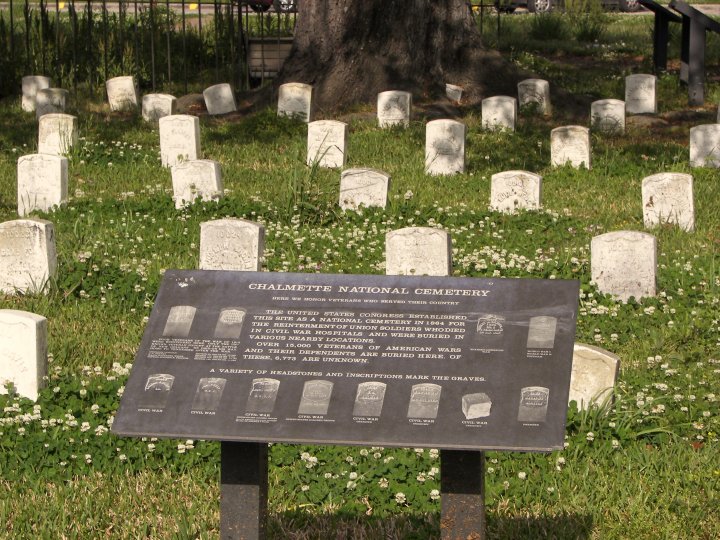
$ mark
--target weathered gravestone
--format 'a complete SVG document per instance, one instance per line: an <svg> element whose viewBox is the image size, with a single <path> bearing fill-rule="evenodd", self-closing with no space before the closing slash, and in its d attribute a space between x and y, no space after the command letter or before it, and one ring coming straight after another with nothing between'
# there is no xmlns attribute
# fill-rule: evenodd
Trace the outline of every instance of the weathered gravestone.
<svg viewBox="0 0 720 540"><path fill-rule="evenodd" d="M347 123L331 120L320 120L308 124L307 159L307 165L311 166L316 163L318 167L332 168L340 168L344 166L346 158L348 127Z"/></svg>
<svg viewBox="0 0 720 540"><path fill-rule="evenodd" d="M159 127L161 158L162 166L171 167L183 161L200 159L200 129L198 117L189 115L171 115L160 118Z"/></svg>
<svg viewBox="0 0 720 540"><path fill-rule="evenodd" d="M649 74L636 74L625 77L625 98L626 112L629 114L653 114L657 113L657 95L656 91L657 77Z"/></svg>
<svg viewBox="0 0 720 540"><path fill-rule="evenodd" d="M46 318L36 314L24 311L8 309L0 309L0 394L7 394L9 389L5 386L9 384L18 395L36 401L40 390L44 384L43 379L47 371L47 322Z"/></svg>
<svg viewBox="0 0 720 540"><path fill-rule="evenodd" d="M41 219L27 218L0 223L0 292L7 294L42 292L49 279L55 276L57 261L54 231L52 223Z"/></svg>
<svg viewBox="0 0 720 540"><path fill-rule="evenodd" d="M33 154L19 157L17 165L17 188L18 214L22 217L36 210L45 212L50 211L53 207L62 205L67 201L68 191L68 160L64 157L46 154Z"/></svg>
<svg viewBox="0 0 720 540"><path fill-rule="evenodd" d="M31 112L35 111L36 105L36 96L38 91L42 89L49 88L51 84L50 78L45 76L24 76L22 79L22 90L21 107L24 112Z"/></svg>
<svg viewBox="0 0 720 540"><path fill-rule="evenodd" d="M463 87L456 85L451 84L447 82L445 86L446 92L446 96L451 100L456 102L460 102L462 98L463 91L464 91Z"/></svg>
<svg viewBox="0 0 720 540"><path fill-rule="evenodd" d="M180 209L194 202L198 197L203 201L219 200L223 194L223 186L219 162L203 159L201 160L191 160L178 163L171 168L173 191L173 197L176 209Z"/></svg>
<svg viewBox="0 0 720 540"><path fill-rule="evenodd" d="M360 206L385 208L387 201L387 195L390 183L390 175L382 171L366 168L346 169L341 173L339 203L340 207L345 210L357 210Z"/></svg>
<svg viewBox="0 0 720 540"><path fill-rule="evenodd" d="M153 121L157 121L161 118L176 114L177 102L175 97L168 94L154 93L152 94L147 94L142 97L142 116L144 120L149 122Z"/></svg>
<svg viewBox="0 0 720 540"><path fill-rule="evenodd" d="M278 115L296 118L305 122L310 122L312 118L312 98L313 88L311 85L300 83L287 83L280 86L278 92Z"/></svg>
<svg viewBox="0 0 720 540"><path fill-rule="evenodd" d="M451 237L445 230L427 227L409 227L392 231L386 234L386 275L448 276L452 273L451 252Z"/></svg>
<svg viewBox="0 0 720 540"><path fill-rule="evenodd" d="M695 126L690 129L690 165L693 167L703 167L720 168L720 123Z"/></svg>
<svg viewBox="0 0 720 540"><path fill-rule="evenodd" d="M656 244L656 238L650 234L634 231L616 231L594 237L591 242L591 279L597 285L599 292L610 294L626 303L633 296L638 302L641 298L656 296L656 267L657 263Z"/></svg>
<svg viewBox="0 0 720 540"><path fill-rule="evenodd" d="M554 166L561 166L568 164L576 168L584 167L590 170L591 166L591 153L590 134L589 129L581 126L565 126L556 128L551 131L551 164Z"/></svg>
<svg viewBox="0 0 720 540"><path fill-rule="evenodd" d="M494 96L482 100L482 125L484 129L491 130L507 130L514 131L517 117L517 99L507 96Z"/></svg>
<svg viewBox="0 0 720 540"><path fill-rule="evenodd" d="M228 218L200 223L200 270L260 271L262 267L262 258L264 251L264 244L265 230L263 225L243 219Z"/></svg>
<svg viewBox="0 0 720 540"><path fill-rule="evenodd" d="M43 154L61 155L67 154L70 150L78 141L77 118L74 116L61 113L52 113L41 116L39 120L38 137L38 153Z"/></svg>
<svg viewBox="0 0 720 540"><path fill-rule="evenodd" d="M426 123L425 163L426 173L433 175L450 175L465 172L465 148L466 126L462 123L454 120L440 119Z"/></svg>
<svg viewBox="0 0 720 540"><path fill-rule="evenodd" d="M591 105L591 126L594 131L609 134L623 134L625 131L625 104L622 100L612 99L595 100Z"/></svg>
<svg viewBox="0 0 720 540"><path fill-rule="evenodd" d="M220 83L207 88L203 92L203 96L208 113L212 115L219 115L237 111L234 94L231 86L227 83Z"/></svg>
<svg viewBox="0 0 720 540"><path fill-rule="evenodd" d="M535 210L541 207L542 176L525 171L516 170L500 172L491 176L491 190L490 205L492 209L502 212L514 212L520 210Z"/></svg>
<svg viewBox="0 0 720 540"><path fill-rule="evenodd" d="M642 198L644 223L647 228L667 223L677 224L683 230L690 231L694 230L694 214L693 181L692 175L680 173L661 173L645 177L642 182Z"/></svg>
<svg viewBox="0 0 720 540"><path fill-rule="evenodd" d="M595 346L578 343L574 343L573 359L568 402L575 401L579 410L589 410L593 405L602 406L612 401L614 388L619 369L620 358L611 352Z"/></svg>
<svg viewBox="0 0 720 540"><path fill-rule="evenodd" d="M377 114L379 127L384 128L396 126L408 127L410 121L412 101L412 93L403 91L385 91L377 94Z"/></svg>
<svg viewBox="0 0 720 540"><path fill-rule="evenodd" d="M106 88L109 104L111 111L128 111L136 109L138 105L138 94L134 77L132 76L119 76L106 81Z"/></svg>
<svg viewBox="0 0 720 540"><path fill-rule="evenodd" d="M536 106L538 111L545 115L550 115L552 111L550 96L550 86L548 81L541 79L527 79L518 83L518 104L521 109L532 105Z"/></svg>
<svg viewBox="0 0 720 540"><path fill-rule="evenodd" d="M35 98L36 106L36 118L39 118L45 114L56 113L62 113L65 111L69 95L69 91L61 88L46 88L38 91Z"/></svg>

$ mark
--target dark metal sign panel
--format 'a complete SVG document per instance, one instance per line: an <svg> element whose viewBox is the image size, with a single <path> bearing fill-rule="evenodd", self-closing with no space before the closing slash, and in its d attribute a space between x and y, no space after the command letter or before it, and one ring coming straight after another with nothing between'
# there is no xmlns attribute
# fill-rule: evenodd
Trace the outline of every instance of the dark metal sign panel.
<svg viewBox="0 0 720 540"><path fill-rule="evenodd" d="M123 435L232 440L417 447L546 451L563 448L578 299L578 281L553 280L307 274L211 271L166 271L113 426L113 432Z"/></svg>

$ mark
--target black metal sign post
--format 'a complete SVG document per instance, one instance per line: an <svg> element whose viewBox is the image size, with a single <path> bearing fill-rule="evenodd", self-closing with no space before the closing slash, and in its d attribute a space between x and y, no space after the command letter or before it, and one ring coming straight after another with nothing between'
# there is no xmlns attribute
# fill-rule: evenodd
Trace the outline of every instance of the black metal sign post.
<svg viewBox="0 0 720 540"><path fill-rule="evenodd" d="M268 480L268 447L266 443L254 443L221 441L221 471L220 536L221 540L264 540L266 536Z"/></svg>
<svg viewBox="0 0 720 540"><path fill-rule="evenodd" d="M440 523L442 540L485 540L486 519L484 497L484 453L475 451L441 450L441 519Z"/></svg>
<svg viewBox="0 0 720 540"><path fill-rule="evenodd" d="M669 10L664 6L652 0L639 0L639 3L646 8L654 12L653 53L653 62L655 74L667 70L667 53L669 37L669 22L680 23L681 19L678 15Z"/></svg>

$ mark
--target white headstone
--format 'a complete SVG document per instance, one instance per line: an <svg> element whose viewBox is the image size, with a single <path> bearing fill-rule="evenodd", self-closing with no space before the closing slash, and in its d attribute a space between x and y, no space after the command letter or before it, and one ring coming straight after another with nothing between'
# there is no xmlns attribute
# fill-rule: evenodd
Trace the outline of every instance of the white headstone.
<svg viewBox="0 0 720 540"><path fill-rule="evenodd" d="M525 171L515 170L494 174L491 178L491 193L490 206L495 210L503 212L513 212L519 210L539 209L541 204L542 177L536 174Z"/></svg>
<svg viewBox="0 0 720 540"><path fill-rule="evenodd" d="M633 295L638 302L642 297L656 296L656 267L657 263L656 244L656 238L650 234L634 231L616 231L594 237L591 242L591 278L601 292L610 294L619 298L624 303Z"/></svg>
<svg viewBox="0 0 720 540"><path fill-rule="evenodd" d="M386 233L386 275L412 275L447 276L452 273L451 256L451 236L445 231L440 229L425 227L408 227Z"/></svg>
<svg viewBox="0 0 720 540"><path fill-rule="evenodd" d="M171 115L160 118L159 125L161 160L163 166L170 167L183 161L200 159L200 126L198 117L189 115Z"/></svg>
<svg viewBox="0 0 720 540"><path fill-rule="evenodd" d="M565 126L556 128L551 131L551 164L554 166L562 166L567 163L576 168L584 167L590 170L591 164L591 157L590 134L589 129L581 126Z"/></svg>
<svg viewBox="0 0 720 540"><path fill-rule="evenodd" d="M568 403L575 400L579 410L586 410L595 405L602 406L611 402L615 384L619 370L620 358L614 354L602 348L575 342L573 352L573 358Z"/></svg>
<svg viewBox="0 0 720 540"><path fill-rule="evenodd" d="M720 168L720 123L716 124L709 124L692 127L690 130L690 166L695 167L703 167Z"/></svg>
<svg viewBox="0 0 720 540"><path fill-rule="evenodd" d="M377 94L377 114L379 127L384 128L396 126L408 127L410 121L412 101L412 93L403 91L384 91Z"/></svg>
<svg viewBox="0 0 720 540"><path fill-rule="evenodd" d="M653 227L660 224L669 223L677 224L683 230L690 231L694 230L694 214L693 181L692 175L680 173L660 173L643 178L642 186L643 219L646 227Z"/></svg>
<svg viewBox="0 0 720 540"><path fill-rule="evenodd" d="M425 161L426 173L433 175L450 175L465 172L465 146L466 126L462 123L454 120L440 119L426 123L426 130Z"/></svg>
<svg viewBox="0 0 720 540"><path fill-rule="evenodd" d="M45 385L43 380L47 370L47 322L46 318L36 314L24 311L8 309L0 309L0 394L8 394L6 386L9 382L16 393L36 402L40 388Z"/></svg>
<svg viewBox="0 0 720 540"><path fill-rule="evenodd" d="M652 114L657 113L657 95L656 91L657 77L653 75L645 74L628 75L625 79L625 101L627 114L643 114L647 113Z"/></svg>
<svg viewBox="0 0 720 540"><path fill-rule="evenodd" d="M220 83L207 88L202 92L207 110L210 115L219 115L237 111L235 97L231 85L227 83Z"/></svg>
<svg viewBox="0 0 720 540"><path fill-rule="evenodd" d="M319 167L334 168L341 168L345 165L348 127L347 123L331 120L320 120L308 124L307 159L307 164L312 166L315 162Z"/></svg>
<svg viewBox="0 0 720 540"><path fill-rule="evenodd" d="M625 101L614 99L604 99L595 101L591 105L591 126L594 131L610 134L623 134L625 131Z"/></svg>
<svg viewBox="0 0 720 540"><path fill-rule="evenodd" d="M313 86L301 83L287 83L279 86L278 109L278 116L287 116L297 118L305 122L310 122L312 115L312 100Z"/></svg>
<svg viewBox="0 0 720 540"><path fill-rule="evenodd" d="M46 154L33 154L19 157L17 165L17 184L18 214L22 217L36 210L45 212L50 211L53 207L62 205L67 201L68 191L68 158Z"/></svg>
<svg viewBox="0 0 720 540"><path fill-rule="evenodd" d="M527 79L518 83L518 104L520 108L526 107L534 104L539 112L545 115L550 115L552 111L550 96L550 87L548 81L541 79Z"/></svg>
<svg viewBox="0 0 720 540"><path fill-rule="evenodd" d="M39 118L45 114L54 113L63 113L66 107L69 95L68 90L57 88L46 88L38 91L35 98L36 104L36 118Z"/></svg>
<svg viewBox="0 0 720 540"><path fill-rule="evenodd" d="M204 201L219 200L223 195L223 186L219 162L211 160L191 160L179 163L173 166L171 170L175 207L179 209L191 204L198 198Z"/></svg>
<svg viewBox="0 0 720 540"><path fill-rule="evenodd" d="M77 117L61 113L51 113L43 115L39 120L38 137L38 153L45 154L60 155L67 154L72 147L76 144L78 139L77 122Z"/></svg>
<svg viewBox="0 0 720 540"><path fill-rule="evenodd" d="M463 91L463 87L456 85L451 84L446 82L446 96L451 100L456 102L460 102L462 98Z"/></svg>
<svg viewBox="0 0 720 540"><path fill-rule="evenodd" d="M263 225L243 219L228 218L200 223L200 270L261 271L265 234Z"/></svg>
<svg viewBox="0 0 720 540"><path fill-rule="evenodd" d="M43 291L48 280L55 275L57 264L54 230L52 223L41 219L27 218L0 223L0 292L8 294L35 292Z"/></svg>
<svg viewBox="0 0 720 540"><path fill-rule="evenodd" d="M356 210L362 205L369 207L385 207L387 203L387 194L389 189L390 177L387 173L378 170L366 168L345 169L341 174L339 202L340 207L345 210Z"/></svg>
<svg viewBox="0 0 720 540"><path fill-rule="evenodd" d="M156 93L144 95L142 99L142 116L145 121L157 121L161 118L175 114L177 101L175 97L169 94Z"/></svg>
<svg viewBox="0 0 720 540"><path fill-rule="evenodd" d="M482 100L482 123L483 129L490 130L507 130L514 131L517 117L517 99L507 96L494 96Z"/></svg>
<svg viewBox="0 0 720 540"><path fill-rule="evenodd" d="M24 76L22 79L22 97L21 102L22 110L26 112L31 112L35 111L36 103L36 95L39 90L50 87L51 83L50 78L45 76Z"/></svg>
<svg viewBox="0 0 720 540"><path fill-rule="evenodd" d="M111 111L116 111L133 110L137 108L139 99L134 77L132 76L119 76L106 81L106 90Z"/></svg>

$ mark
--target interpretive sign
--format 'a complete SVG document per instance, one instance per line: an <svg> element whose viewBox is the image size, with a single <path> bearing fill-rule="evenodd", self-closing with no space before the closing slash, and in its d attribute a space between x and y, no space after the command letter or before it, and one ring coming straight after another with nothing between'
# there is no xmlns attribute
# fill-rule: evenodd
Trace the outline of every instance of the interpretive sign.
<svg viewBox="0 0 720 540"><path fill-rule="evenodd" d="M285 273L169 270L165 274L112 429L118 434L241 441L301 442L481 450L492 449L549 451L563 448L577 309L578 281L556 280L301 274Z"/></svg>

